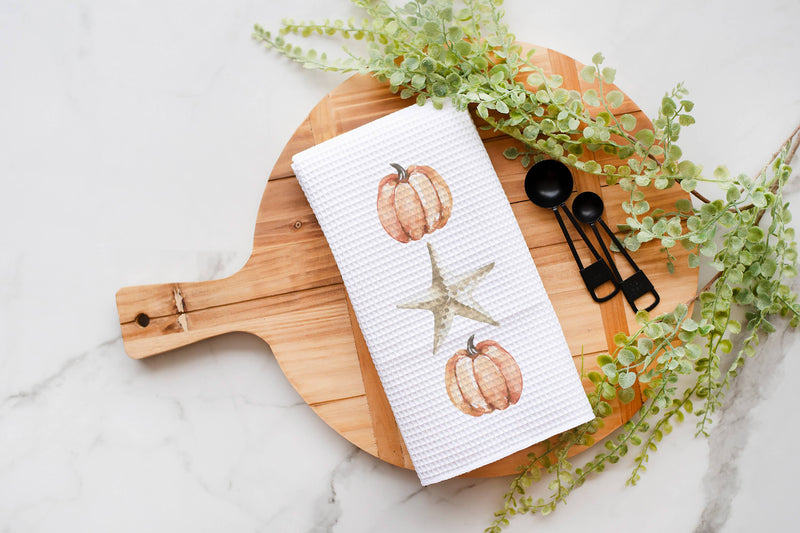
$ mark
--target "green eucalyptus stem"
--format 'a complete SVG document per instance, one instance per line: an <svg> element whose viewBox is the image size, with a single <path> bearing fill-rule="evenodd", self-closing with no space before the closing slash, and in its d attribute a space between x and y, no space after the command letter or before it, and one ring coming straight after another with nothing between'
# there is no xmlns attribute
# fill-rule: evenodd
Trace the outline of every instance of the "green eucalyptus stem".
<svg viewBox="0 0 800 533"><path fill-rule="evenodd" d="M691 398L697 391L699 384L695 384L694 386L685 390L683 395L683 399L669 409L655 425L641 446L642 451L634 460L634 466L629 477L626 481L626 485L634 485L640 478L640 472L646 470L645 463L649 461L649 451L654 451L658 449L656 443L661 441L663 437L665 428L669 428L672 417L675 416L678 420L682 422L684 417L682 410L692 412L692 405Z"/></svg>
<svg viewBox="0 0 800 533"><path fill-rule="evenodd" d="M789 137L784 141L783 145L784 149L788 144L789 148L785 157L786 164L791 164L800 146L800 124L798 124ZM780 180L777 179L773 181L770 187L770 192L775 193L781 185ZM760 222L761 219L767 212L762 210L756 218L756 223ZM778 157L781 151L780 149L771 157L770 162L775 161ZM769 162L759 173L759 175L765 173L770 164ZM752 204L746 207L753 207Z"/></svg>

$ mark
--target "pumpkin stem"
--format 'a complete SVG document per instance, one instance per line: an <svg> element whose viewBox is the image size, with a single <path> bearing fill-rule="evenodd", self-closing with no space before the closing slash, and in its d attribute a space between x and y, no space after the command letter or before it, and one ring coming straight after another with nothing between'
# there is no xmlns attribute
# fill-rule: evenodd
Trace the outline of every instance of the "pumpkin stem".
<svg viewBox="0 0 800 533"><path fill-rule="evenodd" d="M395 163L391 163L390 166L391 166L397 170L398 174L399 181L405 181L408 179L408 175L405 168L404 168L400 165Z"/></svg>
<svg viewBox="0 0 800 533"><path fill-rule="evenodd" d="M474 341L475 335L473 334L469 339L467 345L467 353L472 357L473 357L479 354L478 350L475 348Z"/></svg>

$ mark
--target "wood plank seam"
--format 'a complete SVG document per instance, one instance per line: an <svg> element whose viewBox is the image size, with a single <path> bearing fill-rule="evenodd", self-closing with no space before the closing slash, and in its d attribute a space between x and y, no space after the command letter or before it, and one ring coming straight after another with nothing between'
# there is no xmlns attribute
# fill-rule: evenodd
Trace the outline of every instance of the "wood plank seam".
<svg viewBox="0 0 800 533"><path fill-rule="evenodd" d="M295 294L302 294L311 291L316 291L320 289L344 286L341 282L327 284L317 285L300 289L279 292L247 299L239 299L221 304L216 305L212 305L181 311L176 308L176 312L168 314L148 316L151 319L161 319L176 316L184 316L189 314L212 309L218 309L231 306L263 300L265 301L283 296L287 296ZM120 322L120 325L127 325L137 321L135 319L124 322Z"/></svg>
<svg viewBox="0 0 800 533"><path fill-rule="evenodd" d="M329 400L322 401L309 403L308 405L312 407L324 406L332 403L344 400L349 400L368 396L365 394L358 394L360 395L355 395L337 398Z"/></svg>

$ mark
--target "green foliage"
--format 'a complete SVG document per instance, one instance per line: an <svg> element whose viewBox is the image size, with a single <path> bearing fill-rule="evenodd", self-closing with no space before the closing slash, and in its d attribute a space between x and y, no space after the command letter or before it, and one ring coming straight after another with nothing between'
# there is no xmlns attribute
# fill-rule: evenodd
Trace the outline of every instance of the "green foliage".
<svg viewBox="0 0 800 533"><path fill-rule="evenodd" d="M588 478L637 448L628 484L636 484L661 439L689 414L697 416L697 433L707 435L714 415L738 370L755 351L761 337L775 330L773 316L786 317L793 328L800 322L800 304L785 280L796 275L797 250L790 212L781 192L791 172L789 164L797 145L788 142L756 176L732 175L721 165L708 177L700 166L684 159L677 143L682 129L693 124L693 106L682 83L666 93L650 129L624 110L625 96L612 85L616 73L598 52L579 75L592 86L582 93L564 88L561 76L548 76L516 41L503 21L502 0L416 0L396 8L381 0L351 0L368 15L362 21L285 22L277 35L256 25L254 38L305 67L335 71L369 73L389 84L391 90L422 105L430 99L437 108L449 100L459 109L471 108L491 128L504 132L519 142L503 151L507 159L518 159L524 167L547 156L589 173L628 192L621 208L626 214L624 246L633 251L649 241L659 242L671 272L675 268L675 246L686 248L690 268L705 262L718 272L698 296L693 319L686 304L656 318L640 311L636 318L641 327L633 335L617 334L614 352L597 357L598 370L584 375L595 387L588 395L596 416L595 420L547 440L544 453L531 455L512 484L487 532L498 533L514 514L549 513ZM632 402L640 392L643 405L637 414L604 443L603 451L577 469L567 458L572 446L591 446L606 417L615 412L611 404ZM316 34L363 41L367 49L361 56L344 47L345 58L333 59L287 42L287 34L304 37ZM669 210L652 207L647 197L677 184L701 200L700 208L683 198ZM724 198L710 201L694 190L702 181L718 186ZM535 482L547 487L550 497L534 499L526 492ZM612 156L619 164L602 164L596 154Z"/></svg>
<svg viewBox="0 0 800 533"><path fill-rule="evenodd" d="M370 73L380 80L388 82L392 91L423 104L430 99L439 108L448 99L460 110L470 106L490 127L514 137L521 143L512 158L520 157L524 167L545 156L559 160L578 169L603 177L609 183L624 181L630 191L653 183L656 188L667 188L679 181L686 190L692 190L699 181L710 181L700 175L702 169L688 161L679 161L682 153L676 143L682 128L695 122L689 114L694 105L685 98L686 90L680 85L664 96L653 129L638 128L636 117L630 114L614 115L611 110L624 106L625 96L612 85L617 71L603 65L604 59L598 52L581 72L582 79L595 85L582 93L562 87L563 79L559 76L549 76L529 59L533 52L523 50L502 20L501 0L467 0L459 3L449 0L417 0L396 8L384 1L350 0L364 9L367 18L316 22L285 20L277 35L256 25L253 36L256 40L306 67L332 71ZM360 55L344 47L345 57L334 59L288 42L287 35L301 36L326 35L362 41L366 50ZM623 164L604 164L590 157L590 152L615 155Z"/></svg>

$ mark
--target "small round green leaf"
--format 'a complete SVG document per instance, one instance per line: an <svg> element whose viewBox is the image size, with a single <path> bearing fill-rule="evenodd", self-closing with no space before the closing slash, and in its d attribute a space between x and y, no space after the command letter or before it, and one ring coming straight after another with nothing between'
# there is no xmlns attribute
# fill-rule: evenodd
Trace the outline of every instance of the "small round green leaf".
<svg viewBox="0 0 800 533"><path fill-rule="evenodd" d="M606 98L611 108L616 108L622 105L624 99L624 95L620 91L614 90L609 92L606 96Z"/></svg>
<svg viewBox="0 0 800 533"><path fill-rule="evenodd" d="M636 380L636 374L633 372L626 372L619 375L619 384L621 388L626 389L630 388L635 384Z"/></svg>
<svg viewBox="0 0 800 533"><path fill-rule="evenodd" d="M633 115L627 114L619 118L620 122L622 126L625 130L629 131L633 130L636 126L637 122L636 118Z"/></svg>

